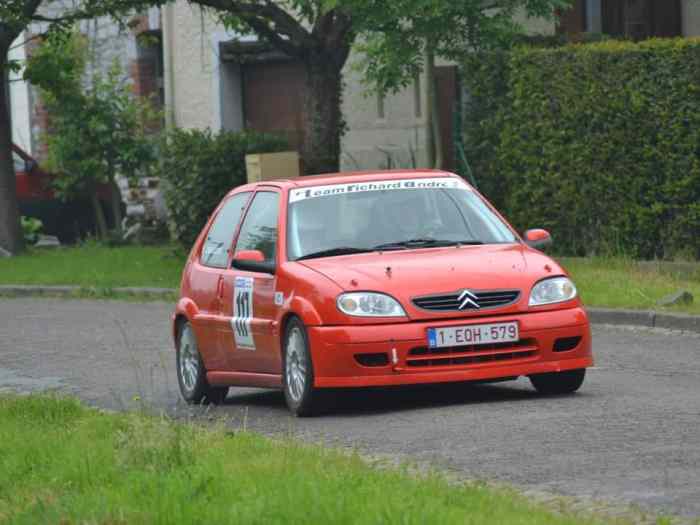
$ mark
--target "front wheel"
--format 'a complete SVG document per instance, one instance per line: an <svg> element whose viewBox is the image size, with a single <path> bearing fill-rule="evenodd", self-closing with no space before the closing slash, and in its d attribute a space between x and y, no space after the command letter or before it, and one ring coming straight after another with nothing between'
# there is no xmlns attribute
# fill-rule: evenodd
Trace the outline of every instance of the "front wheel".
<svg viewBox="0 0 700 525"><path fill-rule="evenodd" d="M314 382L313 365L305 327L299 318L293 318L287 325L285 332L283 352L283 386L286 403L291 412L300 417L310 416L314 414L317 408L319 393L313 386Z"/></svg>
<svg viewBox="0 0 700 525"><path fill-rule="evenodd" d="M227 396L229 387L210 386L206 378L206 369L199 353L195 335L189 322L185 322L181 326L178 339L177 354L177 376L182 396L188 404L221 404Z"/></svg>
<svg viewBox="0 0 700 525"><path fill-rule="evenodd" d="M530 380L535 389L541 394L550 395L560 395L573 393L579 389L585 380L586 368L562 372L539 374L530 376Z"/></svg>

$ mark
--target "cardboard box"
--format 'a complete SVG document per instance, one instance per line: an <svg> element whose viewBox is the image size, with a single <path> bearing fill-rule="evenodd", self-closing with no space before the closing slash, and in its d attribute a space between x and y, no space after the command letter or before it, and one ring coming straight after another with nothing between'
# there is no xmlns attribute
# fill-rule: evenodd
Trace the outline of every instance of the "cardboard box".
<svg viewBox="0 0 700 525"><path fill-rule="evenodd" d="M249 183L281 179L286 179L300 176L300 163L299 154L293 150L289 152L254 154L246 155L246 159L247 179Z"/></svg>

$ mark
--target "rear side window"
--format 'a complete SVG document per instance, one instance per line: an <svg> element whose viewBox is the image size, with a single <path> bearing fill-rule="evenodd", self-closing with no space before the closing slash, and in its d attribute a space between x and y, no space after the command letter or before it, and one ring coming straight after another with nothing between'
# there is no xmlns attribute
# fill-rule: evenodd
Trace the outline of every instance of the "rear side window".
<svg viewBox="0 0 700 525"><path fill-rule="evenodd" d="M236 252L244 250L258 250L262 252L266 262L274 262L277 243L279 207L279 194L274 192L258 192L255 197L243 222L236 248Z"/></svg>
<svg viewBox="0 0 700 525"><path fill-rule="evenodd" d="M201 258L201 263L207 266L221 268L225 268L228 262L227 258L228 252L232 244L234 235L251 192L236 194L228 200L220 210L209 231L203 246Z"/></svg>
<svg viewBox="0 0 700 525"><path fill-rule="evenodd" d="M16 152L13 152L13 158L14 168L16 172L24 172L25 170L25 161Z"/></svg>

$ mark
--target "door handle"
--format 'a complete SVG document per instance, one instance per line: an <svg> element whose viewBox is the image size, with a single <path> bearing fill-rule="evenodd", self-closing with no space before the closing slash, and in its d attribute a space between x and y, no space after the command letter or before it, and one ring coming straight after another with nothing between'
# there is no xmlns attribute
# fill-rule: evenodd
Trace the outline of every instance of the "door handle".
<svg viewBox="0 0 700 525"><path fill-rule="evenodd" d="M219 276L219 278L217 286L217 298L221 300L223 298L224 284L224 280L223 276Z"/></svg>

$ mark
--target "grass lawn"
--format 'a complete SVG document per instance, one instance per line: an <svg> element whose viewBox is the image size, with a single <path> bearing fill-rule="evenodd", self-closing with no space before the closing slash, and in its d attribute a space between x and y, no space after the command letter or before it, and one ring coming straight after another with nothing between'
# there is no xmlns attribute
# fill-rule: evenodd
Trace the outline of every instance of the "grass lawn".
<svg viewBox="0 0 700 525"><path fill-rule="evenodd" d="M269 523L536 524L571 525L597 523L589 516L575 516L565 509L554 512L531 502L516 493L479 484L454 484L437 474L413 474L405 468L371 466L358 456L289 440L273 440L250 433L208 428L137 414L102 413L85 407L75 400L43 396L16 397L0 395L0 523L46 523L147 524L170 523Z"/></svg>
<svg viewBox="0 0 700 525"><path fill-rule="evenodd" d="M700 314L700 274L685 278L656 270L641 269L634 261L618 258L569 259L564 258L559 261L570 272L586 306L597 307L643 309ZM661 308L656 305L657 301L667 295L685 289L694 295L694 301L691 305Z"/></svg>
<svg viewBox="0 0 700 525"><path fill-rule="evenodd" d="M0 258L0 284L57 285L76 285L88 288L108 289L118 287L151 287L174 288L179 286L180 278L186 255L174 246L123 246L114 248L88 243L81 246L46 249L34 249L21 256L6 259Z"/></svg>
<svg viewBox="0 0 700 525"><path fill-rule="evenodd" d="M8 259L0 259L0 284L78 285L87 289L78 295L86 297L128 298L124 295L111 293L110 289L117 287L151 287L178 288L185 255L183 251L172 246L128 246L111 248L88 243L82 246L56 249L35 249L22 256ZM666 295L681 290L688 290L694 295L695 301L693 305L668 308L664 310L700 314L700 270L691 278L684 278L657 270L641 269L634 261L622 258L600 258L585 259L561 258L561 262L573 276L586 306L601 307L661 310L655 303Z"/></svg>

